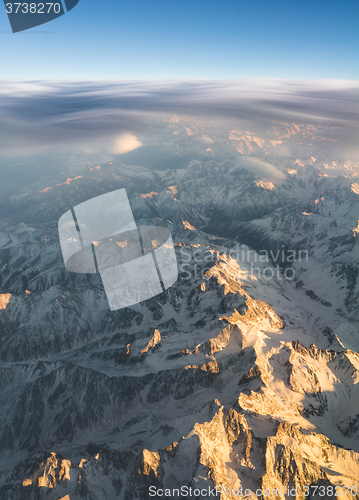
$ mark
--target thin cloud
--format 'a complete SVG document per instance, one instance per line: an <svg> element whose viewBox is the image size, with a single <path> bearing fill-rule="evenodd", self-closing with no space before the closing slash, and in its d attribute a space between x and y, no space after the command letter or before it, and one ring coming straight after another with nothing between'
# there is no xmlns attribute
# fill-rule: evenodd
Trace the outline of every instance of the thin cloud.
<svg viewBox="0 0 359 500"><path fill-rule="evenodd" d="M254 157L243 156L240 160L240 165L245 168L252 172L258 176L263 177L268 180L277 180L277 181L286 179L286 175L281 171L271 164Z"/></svg>

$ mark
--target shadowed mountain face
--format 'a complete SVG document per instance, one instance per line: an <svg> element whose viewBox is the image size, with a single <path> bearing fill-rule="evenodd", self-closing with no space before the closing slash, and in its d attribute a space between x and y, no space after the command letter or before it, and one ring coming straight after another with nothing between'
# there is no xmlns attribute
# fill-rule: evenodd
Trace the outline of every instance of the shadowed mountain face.
<svg viewBox="0 0 359 500"><path fill-rule="evenodd" d="M196 121L174 117L166 122L173 139L150 144L162 163L157 170L146 158L145 145L120 160L118 156L90 159L91 155L66 158L60 171L0 203L0 500L46 499L55 500L145 500L167 490L169 498L184 498L189 488L200 491L195 498L205 499L213 488L219 498L230 498L228 491L238 490L238 498L330 498L333 491L343 498L354 498L359 476L359 409L357 384L359 379L359 165L325 148L328 130L296 124L276 123L263 135L217 127L210 132ZM164 293L129 308L111 312L98 274L72 274L64 268L56 225L61 214L87 199L125 187L137 224L169 227L175 244L179 274L177 282Z"/></svg>

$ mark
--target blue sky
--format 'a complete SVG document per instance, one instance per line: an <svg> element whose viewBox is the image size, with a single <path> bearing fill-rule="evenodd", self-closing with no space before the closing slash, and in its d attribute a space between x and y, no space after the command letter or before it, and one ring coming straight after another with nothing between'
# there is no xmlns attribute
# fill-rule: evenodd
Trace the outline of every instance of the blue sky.
<svg viewBox="0 0 359 500"><path fill-rule="evenodd" d="M251 78L256 77L294 79L359 79L359 4L357 0L328 1L316 0L296 2L292 0L224 1L220 2L196 0L176 2L157 0L153 2L138 0L132 2L80 0L78 6L62 17L42 26L22 33L12 34L4 8L0 4L0 37L2 44L0 78L53 79L165 79L169 78L224 79Z"/></svg>

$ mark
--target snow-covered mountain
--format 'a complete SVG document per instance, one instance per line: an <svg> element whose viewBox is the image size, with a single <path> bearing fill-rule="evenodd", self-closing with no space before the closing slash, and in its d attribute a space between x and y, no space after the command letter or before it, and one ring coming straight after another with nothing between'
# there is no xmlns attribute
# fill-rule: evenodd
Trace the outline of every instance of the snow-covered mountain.
<svg viewBox="0 0 359 500"><path fill-rule="evenodd" d="M170 157L180 158L175 168L129 165L114 157L92 165L73 159L58 174L0 202L0 500L40 499L63 500L147 500L156 489L169 491L167 497L180 498L181 487L202 491L193 498L208 498L204 492L217 488L218 498L231 498L225 489L238 492L238 498L329 498L334 490L339 498L355 498L359 482L359 405L357 396L359 375L359 191L358 164L336 157L322 147L323 129L278 123L262 138L246 131L231 130L229 136L209 134L195 123L173 119L168 124L180 141L152 145L171 167ZM58 218L73 206L92 197L126 187L136 222L169 227L175 244L180 275L175 285L156 297L132 307L110 312L99 275L72 274L64 267L57 230ZM198 147L198 141L208 149L189 162L187 154ZM273 154L274 147L291 147L291 154ZM320 143L311 155L308 140ZM288 142L294 137L305 144L301 147ZM339 167L343 175L332 175Z"/></svg>

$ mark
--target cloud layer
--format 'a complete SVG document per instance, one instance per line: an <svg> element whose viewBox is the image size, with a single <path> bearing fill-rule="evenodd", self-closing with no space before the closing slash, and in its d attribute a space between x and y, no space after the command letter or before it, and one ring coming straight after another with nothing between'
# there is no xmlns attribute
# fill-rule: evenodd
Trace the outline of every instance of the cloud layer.
<svg viewBox="0 0 359 500"><path fill-rule="evenodd" d="M0 152L11 155L37 153L44 149L62 147L65 143L68 148L91 147L95 144L101 149L105 147L120 154L141 145L141 134L157 120L170 113L208 118L220 118L244 120L255 125L269 123L273 120L307 123L317 121L342 128L337 133L340 139L349 144L356 141L359 121L359 82L334 80L312 81L256 80L220 81L103 82L59 82L3 81L0 85L0 125L3 132L0 139ZM347 127L345 134L342 127Z"/></svg>

